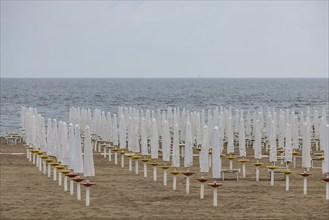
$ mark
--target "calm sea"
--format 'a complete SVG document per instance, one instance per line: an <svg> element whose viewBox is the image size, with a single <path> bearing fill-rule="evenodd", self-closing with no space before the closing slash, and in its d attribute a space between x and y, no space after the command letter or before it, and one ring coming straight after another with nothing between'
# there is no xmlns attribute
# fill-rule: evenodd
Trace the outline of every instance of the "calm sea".
<svg viewBox="0 0 329 220"><path fill-rule="evenodd" d="M237 108L247 110L252 110L262 107L289 108L298 112L302 111L308 106L328 109L328 79L212 79L193 78L189 79L17 79L1 78L1 134L19 129L19 113L21 105L36 107L45 118L51 117L60 120L68 121L68 114L70 106L89 108L96 108L106 111L117 112L118 106L130 106L142 109L165 109L169 106L185 107L191 110L210 109L219 106Z"/></svg>

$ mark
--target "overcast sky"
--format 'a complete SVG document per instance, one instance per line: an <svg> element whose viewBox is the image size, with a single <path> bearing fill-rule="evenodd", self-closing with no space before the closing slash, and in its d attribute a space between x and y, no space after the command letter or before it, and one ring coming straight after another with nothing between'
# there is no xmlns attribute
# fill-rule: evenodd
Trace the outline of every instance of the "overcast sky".
<svg viewBox="0 0 329 220"><path fill-rule="evenodd" d="M1 1L1 77L328 77L328 1L205 1L160 1L156 2L144 1L95 1Z"/></svg>

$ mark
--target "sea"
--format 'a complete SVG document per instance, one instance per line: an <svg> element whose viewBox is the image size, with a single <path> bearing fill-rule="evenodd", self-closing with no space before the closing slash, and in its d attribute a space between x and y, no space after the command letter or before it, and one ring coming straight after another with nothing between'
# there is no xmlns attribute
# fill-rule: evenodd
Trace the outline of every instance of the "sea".
<svg viewBox="0 0 329 220"><path fill-rule="evenodd" d="M116 113L119 106L134 107L140 109L165 110L169 106L174 106L192 110L211 109L222 106L228 108L253 111L260 108L266 109L267 107L281 109L290 109L298 113L305 111L306 107L316 107L320 111L324 106L328 116L329 90L329 82L327 78L247 78L131 78L15 78L1 78L1 115L0 132L2 136L7 132L20 130L20 106L36 107L39 113L43 115L46 119L50 117L58 120L69 121L69 110L71 106L94 109L96 108L106 112Z"/></svg>

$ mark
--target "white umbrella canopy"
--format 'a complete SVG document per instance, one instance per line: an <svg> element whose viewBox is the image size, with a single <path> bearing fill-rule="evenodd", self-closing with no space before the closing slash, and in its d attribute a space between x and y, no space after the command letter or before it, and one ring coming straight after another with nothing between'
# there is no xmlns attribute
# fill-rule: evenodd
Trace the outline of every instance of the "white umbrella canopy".
<svg viewBox="0 0 329 220"><path fill-rule="evenodd" d="M208 139L209 137L208 142L209 140L209 145L212 146L212 136L213 132L212 131L214 127L213 124L212 116L210 112L208 112L208 118L207 125L209 130L208 135Z"/></svg>
<svg viewBox="0 0 329 220"><path fill-rule="evenodd" d="M47 127L46 142L47 140L47 155L53 155L53 142L52 144L53 138L52 126L52 122L51 118L48 118Z"/></svg>
<svg viewBox="0 0 329 220"><path fill-rule="evenodd" d="M37 120L34 114L32 117L32 126L31 135L32 133L31 137L33 138L31 138L31 142L34 146L38 147L36 146L37 134Z"/></svg>
<svg viewBox="0 0 329 220"><path fill-rule="evenodd" d="M109 112L107 113L106 122L106 140L110 142L113 142L113 132L112 128L113 128L112 124L112 120L111 113Z"/></svg>
<svg viewBox="0 0 329 220"><path fill-rule="evenodd" d="M269 158L270 162L276 162L277 160L277 155L276 138L276 124L273 120L271 123L271 127L270 142L270 153Z"/></svg>
<svg viewBox="0 0 329 220"><path fill-rule="evenodd" d="M199 111L196 116L196 143L198 147L201 143L202 145L202 139L203 127L201 127L201 123L200 114Z"/></svg>
<svg viewBox="0 0 329 220"><path fill-rule="evenodd" d="M133 120L134 120L134 125L133 123L134 127L133 126L134 133L134 137L132 138L134 138L133 142L134 140L133 150L134 152L139 153L141 151L140 146L140 128L139 119L136 115Z"/></svg>
<svg viewBox="0 0 329 220"><path fill-rule="evenodd" d="M180 167L180 157L179 140L179 125L176 123L174 126L173 142L172 157L172 166L177 168Z"/></svg>
<svg viewBox="0 0 329 220"><path fill-rule="evenodd" d="M90 130L88 126L87 125L85 129L84 148L83 166L84 168L84 176L89 177L95 176L94 162L93 157L92 147L91 140L91 135Z"/></svg>
<svg viewBox="0 0 329 220"><path fill-rule="evenodd" d="M118 146L119 140L118 125L117 117L115 113L113 116L112 130L113 134L112 136L113 140L113 145Z"/></svg>
<svg viewBox="0 0 329 220"><path fill-rule="evenodd" d="M83 162L82 149L80 135L80 128L77 124L75 127L74 144L73 154L72 163L71 165L74 172L79 173L83 173L84 171L84 166Z"/></svg>
<svg viewBox="0 0 329 220"><path fill-rule="evenodd" d="M143 116L141 123L141 147L142 155L147 155L149 154L148 150L147 141L147 135L146 120Z"/></svg>
<svg viewBox="0 0 329 220"><path fill-rule="evenodd" d="M286 138L285 155L285 162L291 162L292 160L292 152L291 135L291 125L289 124L287 124L286 133Z"/></svg>
<svg viewBox="0 0 329 220"><path fill-rule="evenodd" d="M220 141L219 143L220 135L219 129L217 126L213 129L212 142L212 175L214 179L215 179L221 178L221 159L220 154L221 150Z"/></svg>
<svg viewBox="0 0 329 220"><path fill-rule="evenodd" d="M41 148L40 148L42 152L47 152L47 148L46 133L46 128L44 125L43 128L41 132Z"/></svg>
<svg viewBox="0 0 329 220"><path fill-rule="evenodd" d="M60 121L59 120L58 125L57 137L56 140L57 144L56 151L56 155L57 161L58 161L62 162L62 147L63 139L62 141L63 133L63 123L64 122Z"/></svg>
<svg viewBox="0 0 329 220"><path fill-rule="evenodd" d="M55 119L53 119L52 135L53 152L52 151L53 155L52 156L58 157L57 153L58 145L58 131L57 120Z"/></svg>
<svg viewBox="0 0 329 220"><path fill-rule="evenodd" d="M155 118L152 121L151 138L151 158L153 159L157 159L158 157L159 144L159 140L157 126L157 122Z"/></svg>
<svg viewBox="0 0 329 220"><path fill-rule="evenodd" d="M145 114L146 126L146 130L148 135L150 135L151 132L152 122L150 114L150 111L148 110L146 110Z"/></svg>
<svg viewBox="0 0 329 220"><path fill-rule="evenodd" d="M162 160L165 161L170 161L170 156L171 142L170 137L169 124L167 120L165 120L163 124L162 135Z"/></svg>
<svg viewBox="0 0 329 220"><path fill-rule="evenodd" d="M298 131L299 131L298 128L298 119L296 115L292 115L291 117L292 137L292 145L293 149L297 149L299 148L299 144Z"/></svg>
<svg viewBox="0 0 329 220"><path fill-rule="evenodd" d="M68 128L66 123L64 121L63 125L62 136L62 147L61 151L62 155L61 157L62 159L61 161L62 165L68 165L69 163L69 154L68 137Z"/></svg>
<svg viewBox="0 0 329 220"><path fill-rule="evenodd" d="M189 167L193 165L193 150L192 137L191 124L188 122L187 121L186 128L185 144L184 161L184 167Z"/></svg>
<svg viewBox="0 0 329 220"><path fill-rule="evenodd" d="M254 151L254 155L255 159L261 159L262 157L261 140L261 136L260 121L258 120L256 120L254 124L255 136L254 147L253 145Z"/></svg>
<svg viewBox="0 0 329 220"><path fill-rule="evenodd" d="M311 132L309 124L306 121L304 124L303 145L302 148L302 164L303 168L310 168L311 166L311 154L310 156L311 145L310 132Z"/></svg>
<svg viewBox="0 0 329 220"><path fill-rule="evenodd" d="M285 120L284 111L281 111L279 118L279 124L278 141L278 147L281 149L285 148L284 147L284 136L286 129L286 125Z"/></svg>
<svg viewBox="0 0 329 220"><path fill-rule="evenodd" d="M119 137L120 147L121 149L126 148L126 132L127 132L126 128L126 124L124 116L123 115L120 117L119 128Z"/></svg>
<svg viewBox="0 0 329 220"><path fill-rule="evenodd" d="M249 135L251 134L251 116L249 111L247 112L246 121L246 134Z"/></svg>
<svg viewBox="0 0 329 220"><path fill-rule="evenodd" d="M246 157L246 145L245 134L244 121L242 117L241 116L239 123L239 152L241 157Z"/></svg>
<svg viewBox="0 0 329 220"><path fill-rule="evenodd" d="M70 123L68 129L68 168L70 169L74 169L74 162L75 154L74 156L75 150L75 142L74 127L72 123Z"/></svg>
<svg viewBox="0 0 329 220"><path fill-rule="evenodd" d="M209 172L209 149L208 132L208 127L206 124L203 128L202 142L200 155L199 160L200 168L200 172Z"/></svg>
<svg viewBox="0 0 329 220"><path fill-rule="evenodd" d="M128 128L127 132L128 130L128 151L133 151L134 143L134 136L135 136L134 132L134 128L133 121L132 117L129 117L127 121L128 122L127 126Z"/></svg>
<svg viewBox="0 0 329 220"><path fill-rule="evenodd" d="M231 117L229 117L228 120L228 125L227 136L228 140L227 149L227 154L235 153L234 152L234 141L233 126L233 122Z"/></svg>
<svg viewBox="0 0 329 220"><path fill-rule="evenodd" d="M324 160L322 166L323 175L324 174L328 174L329 172L329 135L328 137L329 133L329 125L328 123L325 127L325 133L326 135L324 139L323 149L324 151Z"/></svg>

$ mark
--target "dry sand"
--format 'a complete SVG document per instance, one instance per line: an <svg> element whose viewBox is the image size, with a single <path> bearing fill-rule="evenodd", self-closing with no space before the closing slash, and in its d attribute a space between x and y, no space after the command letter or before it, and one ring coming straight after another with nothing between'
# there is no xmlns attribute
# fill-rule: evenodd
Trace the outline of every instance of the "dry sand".
<svg viewBox="0 0 329 220"><path fill-rule="evenodd" d="M308 196L303 196L303 178L296 174L291 175L290 192L285 192L285 183L280 175L276 176L275 186L270 186L269 175L265 167L261 167L261 181L255 182L255 167L247 162L247 178L235 181L232 175L230 180L225 181L218 194L218 207L212 207L212 191L211 187L206 187L204 200L199 200L199 183L193 179L200 176L196 164L192 169L197 173L192 177L190 195L185 194L184 176L179 175L178 180L177 191L172 191L172 179L169 174L169 186L163 187L162 170L158 170L158 182L153 182L151 168L149 167L148 178L143 178L142 171L139 176L128 171L127 161L124 169L105 159L99 154L95 154L95 161L96 177L91 179L98 185L91 187L91 207L85 207L84 188L82 186L82 201L76 201L76 195L72 196L67 192L63 192L63 187L38 171L36 167L26 159L26 155L11 155L3 153L18 152L26 153L22 144L14 145L6 145L3 138L1 138L0 154L1 164L1 208L0 219L79 219L83 218L88 219L329 219L329 201L325 201L325 183L319 179L323 177L320 169L311 169L313 174L309 179ZM228 167L228 161L224 159L223 168ZM294 171L298 173L303 170L299 168ZM242 166L235 161L234 166Z"/></svg>

